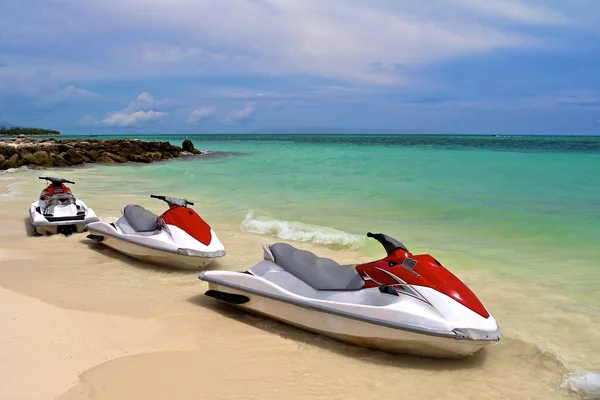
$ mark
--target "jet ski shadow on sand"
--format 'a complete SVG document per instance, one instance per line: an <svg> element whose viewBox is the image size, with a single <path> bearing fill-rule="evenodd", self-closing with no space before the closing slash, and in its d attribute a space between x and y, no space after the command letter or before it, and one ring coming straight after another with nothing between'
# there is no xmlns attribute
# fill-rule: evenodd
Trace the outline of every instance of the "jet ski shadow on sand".
<svg viewBox="0 0 600 400"><path fill-rule="evenodd" d="M70 188L65 185L65 183L76 184L72 181L61 178L43 177L38 178L51 182L41 193L39 199L31 203L29 211L29 221L32 234L45 235L59 234L61 233L66 235L84 232L88 223L99 221L99 219L91 208L88 207L82 200L75 198Z"/></svg>
<svg viewBox="0 0 600 400"><path fill-rule="evenodd" d="M169 209L159 216L139 205L131 204L122 208L122 216L114 224L101 221L92 223L87 226L90 233L87 238L94 240L132 258L157 265L190 270L196 270L205 267L214 261L226 255L223 245L213 230L189 205L195 205L187 200L164 196L151 195L150 197L164 201L168 204Z"/></svg>
<svg viewBox="0 0 600 400"><path fill-rule="evenodd" d="M490 344L500 340L501 331L495 320L467 286L429 254L414 255L400 242L384 234L368 232L367 236L378 240L386 250L387 256L380 260L356 265L340 265L334 261L284 243L277 243L263 247L263 259L247 271L203 271L198 278L209 283L205 295L226 304L345 342L368 348L394 353L404 353L428 357L457 359L473 355Z"/></svg>

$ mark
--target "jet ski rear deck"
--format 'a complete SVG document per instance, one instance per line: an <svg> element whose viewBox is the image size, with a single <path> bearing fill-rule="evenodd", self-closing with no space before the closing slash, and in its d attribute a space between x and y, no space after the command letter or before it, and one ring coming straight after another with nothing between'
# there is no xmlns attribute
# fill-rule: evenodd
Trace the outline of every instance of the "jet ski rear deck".
<svg viewBox="0 0 600 400"><path fill-rule="evenodd" d="M74 184L74 182L62 178L40 177L39 179L47 180L51 183L42 192L39 199L33 202L30 206L29 212L31 225L35 233L46 235L61 233L65 234L78 233L85 231L88 223L95 222L99 220L94 211L90 208L81 200L74 197L70 189L64 183Z"/></svg>

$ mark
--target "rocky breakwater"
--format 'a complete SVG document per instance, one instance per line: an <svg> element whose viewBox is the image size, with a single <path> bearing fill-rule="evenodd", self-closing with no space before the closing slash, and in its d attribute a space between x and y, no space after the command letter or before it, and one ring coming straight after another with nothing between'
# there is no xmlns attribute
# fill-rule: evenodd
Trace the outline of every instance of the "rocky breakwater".
<svg viewBox="0 0 600 400"><path fill-rule="evenodd" d="M133 162L147 163L187 156L202 154L199 150L195 149L193 144L188 138L183 142L181 147L172 145L168 142L147 142L135 139L86 140L80 139L68 140L21 138L0 140L0 171L25 166L32 168L55 168L75 166L90 163L103 163L107 164Z"/></svg>

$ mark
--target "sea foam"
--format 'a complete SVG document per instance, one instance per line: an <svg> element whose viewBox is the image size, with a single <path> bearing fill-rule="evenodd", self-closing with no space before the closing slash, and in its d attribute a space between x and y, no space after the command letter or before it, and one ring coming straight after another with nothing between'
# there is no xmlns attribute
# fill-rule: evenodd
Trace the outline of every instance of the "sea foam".
<svg viewBox="0 0 600 400"><path fill-rule="evenodd" d="M357 248L363 246L366 242L364 237L337 230L332 228L298 222L283 221L262 216L257 216L254 211L250 211L242 222L241 227L244 231L257 234L274 236L281 239L312 243L347 248Z"/></svg>
<svg viewBox="0 0 600 400"><path fill-rule="evenodd" d="M15 193L15 189L16 189L15 185L11 183L6 185L4 191L2 192L0 192L0 197L13 197L13 196Z"/></svg>
<svg viewBox="0 0 600 400"><path fill-rule="evenodd" d="M26 171L30 169L29 168L28 166L20 166L22 167L14 168L10 168L6 170L2 171L5 173L13 173L22 171Z"/></svg>
<svg viewBox="0 0 600 400"><path fill-rule="evenodd" d="M595 400L600 399L600 374L589 372L586 373L570 376L565 380L564 385L572 391L580 395L587 400Z"/></svg>

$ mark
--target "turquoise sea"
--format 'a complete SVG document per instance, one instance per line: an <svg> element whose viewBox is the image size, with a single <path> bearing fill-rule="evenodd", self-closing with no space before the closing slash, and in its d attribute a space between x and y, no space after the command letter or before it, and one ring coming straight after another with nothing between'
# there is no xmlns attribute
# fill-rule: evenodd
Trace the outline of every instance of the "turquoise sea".
<svg viewBox="0 0 600 400"><path fill-rule="evenodd" d="M117 174L131 174L132 188L144 197L149 190L201 200L200 208L217 214L225 221L241 225L247 231L340 247L352 247L379 255L379 244L366 242L366 231L383 231L404 242L412 251L446 255L462 267L475 269L564 292L595 309L600 299L600 271L598 262L600 234L600 137L372 135L189 135L198 149L209 151L208 156L142 166L136 165L118 166ZM167 140L179 145L186 136L172 135L136 136L144 140Z"/></svg>

